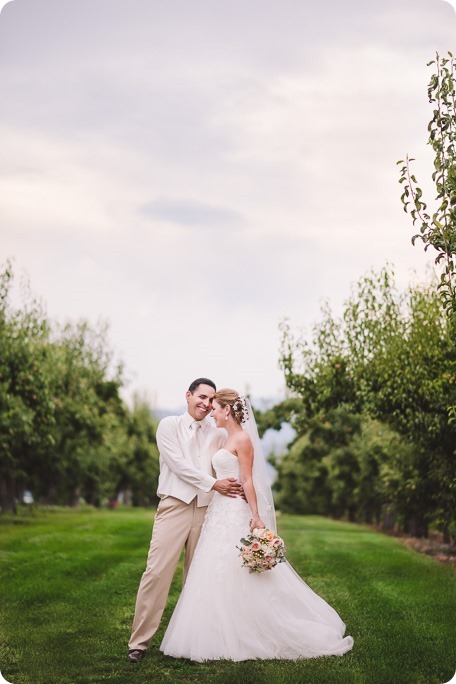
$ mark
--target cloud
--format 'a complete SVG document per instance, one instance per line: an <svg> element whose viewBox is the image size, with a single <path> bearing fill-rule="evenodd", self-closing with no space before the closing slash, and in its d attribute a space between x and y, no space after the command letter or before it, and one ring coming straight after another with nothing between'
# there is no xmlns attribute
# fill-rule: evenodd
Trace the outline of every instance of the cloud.
<svg viewBox="0 0 456 684"><path fill-rule="evenodd" d="M243 219L241 214L229 208L214 205L204 202L188 199L176 199L161 197L143 205L140 209L141 213L147 217L186 226L191 226L207 228L208 227L214 230L223 225L235 225L241 223Z"/></svg>

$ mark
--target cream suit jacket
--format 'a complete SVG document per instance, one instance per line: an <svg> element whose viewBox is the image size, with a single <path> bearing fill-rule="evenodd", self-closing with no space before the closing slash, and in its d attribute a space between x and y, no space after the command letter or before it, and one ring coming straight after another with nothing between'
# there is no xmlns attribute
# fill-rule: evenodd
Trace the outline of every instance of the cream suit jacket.
<svg viewBox="0 0 456 684"><path fill-rule="evenodd" d="M202 447L198 453L193 440L193 432L191 426L194 420L188 412L180 416L169 416L161 420L158 427L156 437L160 455L160 472L157 493L160 498L171 496L189 503L197 496L197 506L208 506L213 494L212 488L216 480L213 475L212 462L212 456L226 442L226 434L225 430L215 428L205 418L201 422L201 428L203 432Z"/></svg>

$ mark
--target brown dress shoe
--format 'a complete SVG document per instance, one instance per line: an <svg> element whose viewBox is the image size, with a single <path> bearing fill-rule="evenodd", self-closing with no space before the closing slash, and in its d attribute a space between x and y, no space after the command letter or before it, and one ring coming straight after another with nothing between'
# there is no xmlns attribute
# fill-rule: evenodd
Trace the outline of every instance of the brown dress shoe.
<svg viewBox="0 0 456 684"><path fill-rule="evenodd" d="M129 661L133 663L136 663L142 660L144 656L145 652L144 650L135 649L129 651L128 656Z"/></svg>

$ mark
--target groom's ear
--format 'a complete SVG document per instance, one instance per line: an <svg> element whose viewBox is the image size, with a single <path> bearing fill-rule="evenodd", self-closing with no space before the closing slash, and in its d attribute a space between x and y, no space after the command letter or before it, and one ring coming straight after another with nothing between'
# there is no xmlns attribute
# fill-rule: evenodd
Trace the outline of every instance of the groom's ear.
<svg viewBox="0 0 456 684"><path fill-rule="evenodd" d="M188 389L185 395L185 397L188 404L188 402L191 395L192 397L192 394Z"/></svg>

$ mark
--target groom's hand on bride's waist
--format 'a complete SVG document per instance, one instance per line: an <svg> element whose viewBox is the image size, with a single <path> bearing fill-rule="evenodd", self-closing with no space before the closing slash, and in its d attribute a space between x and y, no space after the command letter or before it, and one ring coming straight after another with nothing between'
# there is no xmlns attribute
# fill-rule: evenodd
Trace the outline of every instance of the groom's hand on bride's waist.
<svg viewBox="0 0 456 684"><path fill-rule="evenodd" d="M241 497L243 494L243 489L241 484L234 478L227 478L220 480L216 480L212 488L215 491L223 495L228 496L234 498L240 495Z"/></svg>

